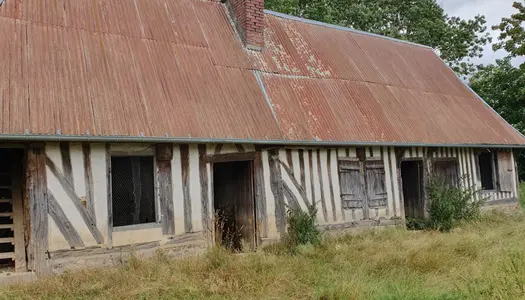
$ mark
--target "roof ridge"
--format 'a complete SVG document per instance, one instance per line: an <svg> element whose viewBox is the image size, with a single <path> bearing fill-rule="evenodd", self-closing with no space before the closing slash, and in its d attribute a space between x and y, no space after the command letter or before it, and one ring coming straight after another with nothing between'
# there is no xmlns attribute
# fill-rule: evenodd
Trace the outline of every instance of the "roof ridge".
<svg viewBox="0 0 525 300"><path fill-rule="evenodd" d="M329 28L341 30L355 33L370 36L384 39L396 42L402 43L434 50L433 48L429 46L408 41L381 35L359 30L347 27L322 22L304 18L294 16L278 12L265 9L264 13L278 17L288 19L305 23L327 27Z"/></svg>

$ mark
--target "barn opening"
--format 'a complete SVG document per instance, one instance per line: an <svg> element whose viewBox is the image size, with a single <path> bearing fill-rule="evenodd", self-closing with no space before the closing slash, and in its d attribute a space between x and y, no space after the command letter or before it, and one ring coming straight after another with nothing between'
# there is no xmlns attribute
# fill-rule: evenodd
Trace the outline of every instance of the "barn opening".
<svg viewBox="0 0 525 300"><path fill-rule="evenodd" d="M222 162L213 164L213 191L215 218L215 240L227 248L238 251L242 249L244 246L255 247L256 236L255 208L253 186L253 161L235 161L233 162Z"/></svg>
<svg viewBox="0 0 525 300"><path fill-rule="evenodd" d="M0 151L0 272L5 271L13 271L22 272L26 271L26 260L25 249L26 251L24 224L24 210L29 208L23 203L23 199L24 161L25 154L23 149L14 149L1 148Z"/></svg>
<svg viewBox="0 0 525 300"><path fill-rule="evenodd" d="M403 161L401 164L401 172L403 193L404 201L405 217L410 218L424 218L423 175L423 162L419 160L417 161Z"/></svg>
<svg viewBox="0 0 525 300"><path fill-rule="evenodd" d="M478 157L479 169L481 179L482 189L485 190L495 190L495 178L494 174L495 166L495 161L494 156L492 152L483 152L485 153L480 153Z"/></svg>

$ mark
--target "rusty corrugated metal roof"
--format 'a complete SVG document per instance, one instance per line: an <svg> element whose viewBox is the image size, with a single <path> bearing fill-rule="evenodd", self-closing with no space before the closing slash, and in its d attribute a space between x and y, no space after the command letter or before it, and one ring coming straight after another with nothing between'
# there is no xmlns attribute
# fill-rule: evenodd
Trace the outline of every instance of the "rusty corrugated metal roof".
<svg viewBox="0 0 525 300"><path fill-rule="evenodd" d="M308 141L408 143L427 144L525 144L525 140L471 92L429 48L294 19L270 12L266 13L266 46L263 52L245 51L233 28L224 5L215 1L172 0L77 0L73 1L7 0L0 8L0 64L6 68L0 75L0 135L71 135L221 139L261 141Z"/></svg>

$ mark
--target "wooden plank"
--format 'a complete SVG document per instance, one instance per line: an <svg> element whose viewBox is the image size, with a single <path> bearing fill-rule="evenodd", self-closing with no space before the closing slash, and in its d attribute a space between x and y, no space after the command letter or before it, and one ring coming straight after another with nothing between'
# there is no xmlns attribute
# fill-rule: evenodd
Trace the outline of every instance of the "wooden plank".
<svg viewBox="0 0 525 300"><path fill-rule="evenodd" d="M0 212L0 217L8 217L12 218L13 217L13 213L9 212Z"/></svg>
<svg viewBox="0 0 525 300"><path fill-rule="evenodd" d="M193 231L192 224L192 214L190 192L190 184L189 161L189 145L185 144L181 144L180 147L181 163L182 185L183 189L184 207L184 214L185 232L188 233Z"/></svg>
<svg viewBox="0 0 525 300"><path fill-rule="evenodd" d="M56 166L50 158L46 156L45 158L45 162L48 167L53 174L57 179L75 206L89 230L98 244L103 244L104 240L103 236L96 226L95 222L88 213L86 209L81 203L81 200L74 190L73 186L66 179L60 170Z"/></svg>
<svg viewBox="0 0 525 300"><path fill-rule="evenodd" d="M82 146L83 157L84 171L84 175L86 198L86 207L88 212L91 216L95 224L97 223L95 211L94 186L93 173L91 163L91 148L89 143L83 143Z"/></svg>
<svg viewBox="0 0 525 300"><path fill-rule="evenodd" d="M209 206L208 191L210 179L208 178L207 165L206 144L198 144L199 160L199 176L201 188L201 204L202 210L201 214L202 222L203 229L207 232L213 232L213 228L209 228L211 224L208 224L209 216L208 217ZM239 144L235 144L237 145L243 147Z"/></svg>
<svg viewBox="0 0 525 300"><path fill-rule="evenodd" d="M15 238L11 237L7 237L9 238L0 238L0 244L7 244L5 243L15 244ZM23 260L24 262L25 260L25 256ZM16 247L15 250L16 252Z"/></svg>
<svg viewBox="0 0 525 300"><path fill-rule="evenodd" d="M12 224L0 224L0 229L9 229L13 230L14 229L14 225Z"/></svg>
<svg viewBox="0 0 525 300"><path fill-rule="evenodd" d="M325 221L328 221L328 215L327 208L325 200L324 191L323 177L322 170L321 158L320 151L321 150L317 149L317 165L319 181L320 189L320 199L322 207L323 214Z"/></svg>
<svg viewBox="0 0 525 300"><path fill-rule="evenodd" d="M276 224L278 231L282 234L284 234L286 230L286 214L284 198L283 189L283 184L281 175L281 171L279 158L278 149L269 149L268 152L269 158L270 178L271 182L270 184L272 192L274 196L275 202L275 210Z"/></svg>
<svg viewBox="0 0 525 300"><path fill-rule="evenodd" d="M107 220L108 224L107 225L108 229L107 238L107 245L110 250L113 246L112 238L113 228L113 220L112 197L112 176L111 153L111 146L109 143L105 145L106 167L106 171L107 193L107 211L108 215Z"/></svg>
<svg viewBox="0 0 525 300"><path fill-rule="evenodd" d="M312 152L311 148L309 151L308 149L308 158L309 170L310 170L309 174L311 185L311 192L312 198L311 196L312 204L315 208L317 205L317 203L315 193L315 184L318 184L314 182L314 174Z"/></svg>
<svg viewBox="0 0 525 300"><path fill-rule="evenodd" d="M498 174L500 189L500 191L505 192L513 192L513 183L514 177L513 173L514 167L511 158L511 152L500 151L497 153L498 167Z"/></svg>
<svg viewBox="0 0 525 300"><path fill-rule="evenodd" d="M223 144L217 144L214 151L214 155L215 153L216 155L221 153L222 147L223 149Z"/></svg>
<svg viewBox="0 0 525 300"><path fill-rule="evenodd" d="M287 164L290 169L291 171L292 169L292 174L294 174L293 169L294 171L293 165L292 150L290 149L286 149L286 154Z"/></svg>
<svg viewBox="0 0 525 300"><path fill-rule="evenodd" d="M47 191L46 172L46 157L43 148L31 148L28 152L28 162L27 166L29 175L29 199L31 227L30 244L31 250L30 255L33 259L32 264L32 268L40 275L48 274L50 270L48 262L46 258L46 253L48 250L48 207L46 191Z"/></svg>
<svg viewBox="0 0 525 300"><path fill-rule="evenodd" d="M13 201L10 199L0 199L0 203L10 203Z"/></svg>
<svg viewBox="0 0 525 300"><path fill-rule="evenodd" d="M332 150L331 149L327 149L327 169L329 185L332 208L333 215L334 221L337 221L336 205L335 200L334 190L332 177L331 166L331 154Z"/></svg>
<svg viewBox="0 0 525 300"><path fill-rule="evenodd" d="M206 161L212 163L226 162L241 161L250 161L255 159L255 152L252 152L248 153L236 153L218 154L210 155L206 156Z"/></svg>
<svg viewBox="0 0 525 300"><path fill-rule="evenodd" d="M55 223L64 237L68 243L72 248L79 248L86 247L82 240L77 231L72 224L62 209L54 196L49 189L47 191L47 196L48 202L49 214L53 219Z"/></svg>
<svg viewBox="0 0 525 300"><path fill-rule="evenodd" d="M11 259L15 260L15 253L13 252L2 252L4 253L0 253L0 259Z"/></svg>
<svg viewBox="0 0 525 300"><path fill-rule="evenodd" d="M239 153L243 153L246 152L242 144L235 144L236 148Z"/></svg>
<svg viewBox="0 0 525 300"><path fill-rule="evenodd" d="M306 183L305 170L304 151L305 150L300 149L299 152L299 158L300 176L301 185L305 190L306 188Z"/></svg>
<svg viewBox="0 0 525 300"><path fill-rule="evenodd" d="M73 186L74 182L72 167L70 150L69 143L67 142L61 142L60 145L60 150L62 161L63 171L65 179Z"/></svg>
<svg viewBox="0 0 525 300"><path fill-rule="evenodd" d="M302 187L293 175L293 170L292 170L282 162L280 162L281 165L289 176L290 179L296 188L298 190L301 197L305 204L309 207L310 203L305 190L303 185Z"/></svg>
<svg viewBox="0 0 525 300"><path fill-rule="evenodd" d="M175 235L174 213L173 202L173 193L171 168L171 160L173 157L173 144L158 144L156 150L156 156L158 172L157 178L159 186L159 194L162 228L163 235Z"/></svg>
<svg viewBox="0 0 525 300"><path fill-rule="evenodd" d="M264 172L263 167L262 156L260 152L258 152L254 161L254 176L255 192L256 214L257 227L259 233L258 238L265 238L268 236L267 213L267 207L265 191Z"/></svg>
<svg viewBox="0 0 525 300"><path fill-rule="evenodd" d="M285 197L288 201L288 203L289 207L295 210L300 210L300 205L297 199L297 198L285 182L282 183L283 188L283 192Z"/></svg>

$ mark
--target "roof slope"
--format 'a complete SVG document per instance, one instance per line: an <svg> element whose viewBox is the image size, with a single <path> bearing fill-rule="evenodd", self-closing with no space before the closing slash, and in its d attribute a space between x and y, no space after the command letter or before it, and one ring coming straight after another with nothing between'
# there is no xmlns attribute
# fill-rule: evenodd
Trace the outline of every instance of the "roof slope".
<svg viewBox="0 0 525 300"><path fill-rule="evenodd" d="M7 66L0 74L0 134L120 136L217 139L245 139L255 141L319 141L369 143L523 145L525 139L472 93L429 48L360 33L266 12L266 47L262 53L245 50L234 32L223 4L194 0L112 0L58 0L51 2L36 0L8 0L0 8L0 66Z"/></svg>

